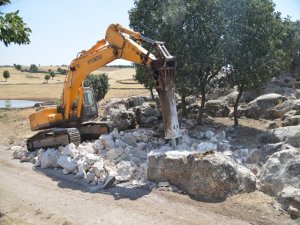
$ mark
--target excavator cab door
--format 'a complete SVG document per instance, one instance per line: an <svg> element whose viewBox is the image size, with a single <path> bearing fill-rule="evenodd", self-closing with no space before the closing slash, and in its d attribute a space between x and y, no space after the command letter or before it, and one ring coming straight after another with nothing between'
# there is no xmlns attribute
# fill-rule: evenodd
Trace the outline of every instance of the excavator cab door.
<svg viewBox="0 0 300 225"><path fill-rule="evenodd" d="M87 121L98 117L98 111L97 102L96 102L92 88L86 87L84 87L83 101L82 106L81 120L83 121Z"/></svg>

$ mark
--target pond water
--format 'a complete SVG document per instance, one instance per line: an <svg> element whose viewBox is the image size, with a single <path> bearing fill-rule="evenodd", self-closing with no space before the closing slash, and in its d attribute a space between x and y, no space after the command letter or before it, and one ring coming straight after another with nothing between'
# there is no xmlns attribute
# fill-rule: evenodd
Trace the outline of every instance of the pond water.
<svg viewBox="0 0 300 225"><path fill-rule="evenodd" d="M35 103L39 103L39 101L23 100L0 100L0 108L20 108L33 107Z"/></svg>

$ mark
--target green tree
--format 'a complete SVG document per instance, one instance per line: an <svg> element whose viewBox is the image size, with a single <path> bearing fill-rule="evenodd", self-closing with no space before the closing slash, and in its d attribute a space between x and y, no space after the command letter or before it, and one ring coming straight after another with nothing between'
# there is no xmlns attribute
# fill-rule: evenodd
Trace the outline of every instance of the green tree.
<svg viewBox="0 0 300 225"><path fill-rule="evenodd" d="M67 74L67 70L60 68L59 69L58 67L57 72L63 75L66 75Z"/></svg>
<svg viewBox="0 0 300 225"><path fill-rule="evenodd" d="M103 74L96 75L90 74L85 78L84 82L84 86L87 87L92 87L93 90L95 95L96 100L99 101L104 98L107 93L109 89L108 77L107 74L103 73Z"/></svg>
<svg viewBox="0 0 300 225"><path fill-rule="evenodd" d="M50 77L51 75L52 81L55 76L55 73L52 71L50 71L49 73Z"/></svg>
<svg viewBox="0 0 300 225"><path fill-rule="evenodd" d="M44 78L46 81L47 84L50 78L50 74L46 74Z"/></svg>
<svg viewBox="0 0 300 225"><path fill-rule="evenodd" d="M31 71L29 72L36 73L38 72L38 67L34 64L31 64L29 70Z"/></svg>
<svg viewBox="0 0 300 225"><path fill-rule="evenodd" d="M295 74L298 69L299 71L300 67L300 21L296 21L296 22L291 21L289 17L283 20L282 25L282 31L283 35L282 42L282 49L284 50L285 56L283 61L284 65L284 68L291 71L291 72Z"/></svg>
<svg viewBox="0 0 300 225"><path fill-rule="evenodd" d="M154 80L152 76L152 74L149 70L149 69L141 65L136 65L136 74L134 76L134 80L138 81L139 83L143 84L144 87L149 90L152 98L153 101L154 99L154 95L153 91L154 87Z"/></svg>
<svg viewBox="0 0 300 225"><path fill-rule="evenodd" d="M6 80L7 83L7 80L10 76L10 72L7 70L6 69L3 73L3 76Z"/></svg>
<svg viewBox="0 0 300 225"><path fill-rule="evenodd" d="M0 13L0 41L4 43L5 47L12 43L19 44L29 44L30 42L29 35L30 37L31 30L23 21L23 19L18 15L19 11L8 13L5 14L1 12ZM5 5L10 4L10 0L0 0L0 7Z"/></svg>
<svg viewBox="0 0 300 225"><path fill-rule="evenodd" d="M201 123L204 109L206 91L212 79L216 77L222 66L224 65L222 52L223 42L222 36L225 29L225 23L220 2L219 0L176 0L172 1L146 0L135 0L135 7L129 11L130 25L134 30L139 31L143 35L157 39L162 41L166 41L166 46L169 50L171 54L176 56L177 65L176 86L176 91L181 95L183 115L186 113L185 106L185 97L189 95L197 95L200 93L202 97L201 109L199 115L199 123Z"/></svg>
<svg viewBox="0 0 300 225"><path fill-rule="evenodd" d="M274 11L274 4L269 0L228 0L224 6L227 18L227 25L226 34L224 34L224 39L226 43L226 47L225 49L227 62L230 68L226 78L231 87L236 87L239 93L234 106L234 126L238 126L238 105L244 91L249 90L258 89L270 79L274 72L279 70L282 65L282 60L284 55L284 51L280 47L282 36L281 22L280 15Z"/></svg>
<svg viewBox="0 0 300 225"><path fill-rule="evenodd" d="M14 65L15 69L19 70L17 71L22 71L22 66L20 65Z"/></svg>

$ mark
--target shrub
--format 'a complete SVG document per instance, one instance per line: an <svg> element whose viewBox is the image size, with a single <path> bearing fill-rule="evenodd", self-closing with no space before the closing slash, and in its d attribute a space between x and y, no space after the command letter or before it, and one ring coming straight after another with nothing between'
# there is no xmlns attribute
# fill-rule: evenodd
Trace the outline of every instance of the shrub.
<svg viewBox="0 0 300 225"><path fill-rule="evenodd" d="M46 74L44 78L46 81L47 84L48 82L48 81L50 78L50 74Z"/></svg>
<svg viewBox="0 0 300 225"><path fill-rule="evenodd" d="M3 76L6 80L7 82L7 80L10 76L10 74L8 70L6 70L3 72Z"/></svg>
<svg viewBox="0 0 300 225"><path fill-rule="evenodd" d="M38 67L34 64L31 64L30 66L30 70L29 68L30 72L35 73L39 72L38 71Z"/></svg>

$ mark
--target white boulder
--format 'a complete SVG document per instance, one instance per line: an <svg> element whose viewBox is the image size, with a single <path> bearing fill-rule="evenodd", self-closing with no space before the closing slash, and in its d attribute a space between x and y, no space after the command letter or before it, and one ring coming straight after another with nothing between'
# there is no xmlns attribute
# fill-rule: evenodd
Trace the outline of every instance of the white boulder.
<svg viewBox="0 0 300 225"><path fill-rule="evenodd" d="M121 181L121 182L128 181L132 179L136 170L132 162L126 161L120 161L122 162L118 163L116 167L117 167L116 176L116 180Z"/></svg>
<svg viewBox="0 0 300 225"><path fill-rule="evenodd" d="M39 156L41 164L41 168L55 167L53 168L55 168L59 166L57 163L57 161L60 155L60 153L56 150L52 148L48 148L46 151L42 151Z"/></svg>
<svg viewBox="0 0 300 225"><path fill-rule="evenodd" d="M57 161L57 164L69 172L73 172L77 169L77 165L73 160L72 162L72 158L69 156L63 155L59 157Z"/></svg>

